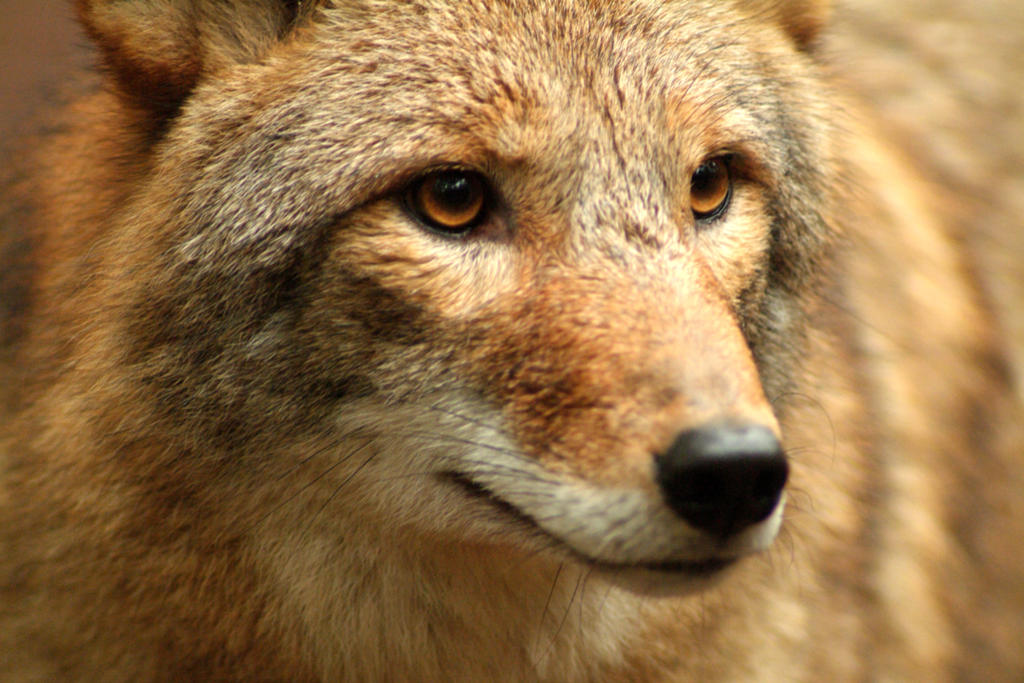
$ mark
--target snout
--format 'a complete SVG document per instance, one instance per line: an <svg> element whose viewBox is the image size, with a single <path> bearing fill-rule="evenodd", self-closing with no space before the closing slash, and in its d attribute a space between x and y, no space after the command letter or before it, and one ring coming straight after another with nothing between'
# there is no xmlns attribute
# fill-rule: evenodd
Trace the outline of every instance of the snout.
<svg viewBox="0 0 1024 683"><path fill-rule="evenodd" d="M719 538L727 538L769 517L778 504L788 477L788 465L779 441L770 429L759 424L730 422L720 422L685 431L679 434L668 449L655 456L657 481L667 505L693 527Z"/></svg>
<svg viewBox="0 0 1024 683"><path fill-rule="evenodd" d="M513 308L511 318L488 319L488 328L509 330L502 344L480 348L491 353L472 366L488 369L480 384L503 406L519 457L467 479L580 556L606 567L687 568L728 561L768 549L782 525L783 492L790 474L774 412L761 386L761 374L727 295L702 261L679 259L645 262L645 288L638 288L613 264L598 272L557 271L533 291L529 306ZM512 475L529 465L529 479ZM499 454L488 451L486 462L496 462Z"/></svg>

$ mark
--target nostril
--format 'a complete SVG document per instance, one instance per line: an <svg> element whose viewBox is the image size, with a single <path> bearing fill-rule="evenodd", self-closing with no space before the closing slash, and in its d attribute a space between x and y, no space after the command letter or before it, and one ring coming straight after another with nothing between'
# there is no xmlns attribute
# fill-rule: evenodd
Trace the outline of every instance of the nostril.
<svg viewBox="0 0 1024 683"><path fill-rule="evenodd" d="M769 462L767 467L762 467L758 473L753 490L753 501L756 506L768 506L768 514L776 506L788 478L788 465L780 449L777 461Z"/></svg>
<svg viewBox="0 0 1024 683"><path fill-rule="evenodd" d="M721 537L730 535L767 518L777 506L788 477L788 465L779 442L771 430L761 425L728 422L706 426L681 433L667 451L656 456L657 480L668 505L692 526Z"/></svg>

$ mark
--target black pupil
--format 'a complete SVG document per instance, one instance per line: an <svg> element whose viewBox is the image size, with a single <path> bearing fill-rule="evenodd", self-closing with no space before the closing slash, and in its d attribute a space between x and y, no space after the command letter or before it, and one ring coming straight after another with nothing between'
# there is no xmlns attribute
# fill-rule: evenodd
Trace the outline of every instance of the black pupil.
<svg viewBox="0 0 1024 683"><path fill-rule="evenodd" d="M720 163L716 160L711 160L701 165L694 174L692 180L692 192L701 195L708 195L715 191L720 170Z"/></svg>
<svg viewBox="0 0 1024 683"><path fill-rule="evenodd" d="M438 175L434 181L432 189L432 193L436 201L441 205L454 212L458 212L468 208L475 202L475 186L466 174L459 172L446 172Z"/></svg>

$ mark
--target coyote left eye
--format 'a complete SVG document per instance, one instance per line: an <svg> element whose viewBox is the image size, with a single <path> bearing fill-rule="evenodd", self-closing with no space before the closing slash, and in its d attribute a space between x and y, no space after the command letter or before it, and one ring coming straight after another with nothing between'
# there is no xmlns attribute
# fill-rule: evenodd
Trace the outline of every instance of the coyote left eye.
<svg viewBox="0 0 1024 683"><path fill-rule="evenodd" d="M486 184L478 173L455 169L448 169L428 173L412 183L407 190L406 199L407 206L418 219L430 227L445 234L458 235L464 234L477 225L486 214Z"/></svg>
<svg viewBox="0 0 1024 683"><path fill-rule="evenodd" d="M728 158L724 156L710 158L703 162L692 175L690 187L690 204L692 213L696 219L706 221L716 218L722 214L728 206L732 192L732 181L729 168Z"/></svg>

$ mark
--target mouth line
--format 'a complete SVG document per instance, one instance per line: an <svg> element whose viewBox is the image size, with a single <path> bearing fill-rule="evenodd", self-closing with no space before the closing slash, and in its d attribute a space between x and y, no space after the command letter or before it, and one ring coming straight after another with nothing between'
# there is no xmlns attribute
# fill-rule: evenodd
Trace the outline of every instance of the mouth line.
<svg viewBox="0 0 1024 683"><path fill-rule="evenodd" d="M675 575L684 575L695 578L708 578L716 575L736 562L738 558L734 557L686 561L640 562L617 562L593 558L575 549L562 540L546 531L530 516L489 489L461 473L449 471L440 474L440 478L457 486L474 499L481 500L507 517L511 518L530 531L541 536L582 563L600 570L612 572L638 570Z"/></svg>

